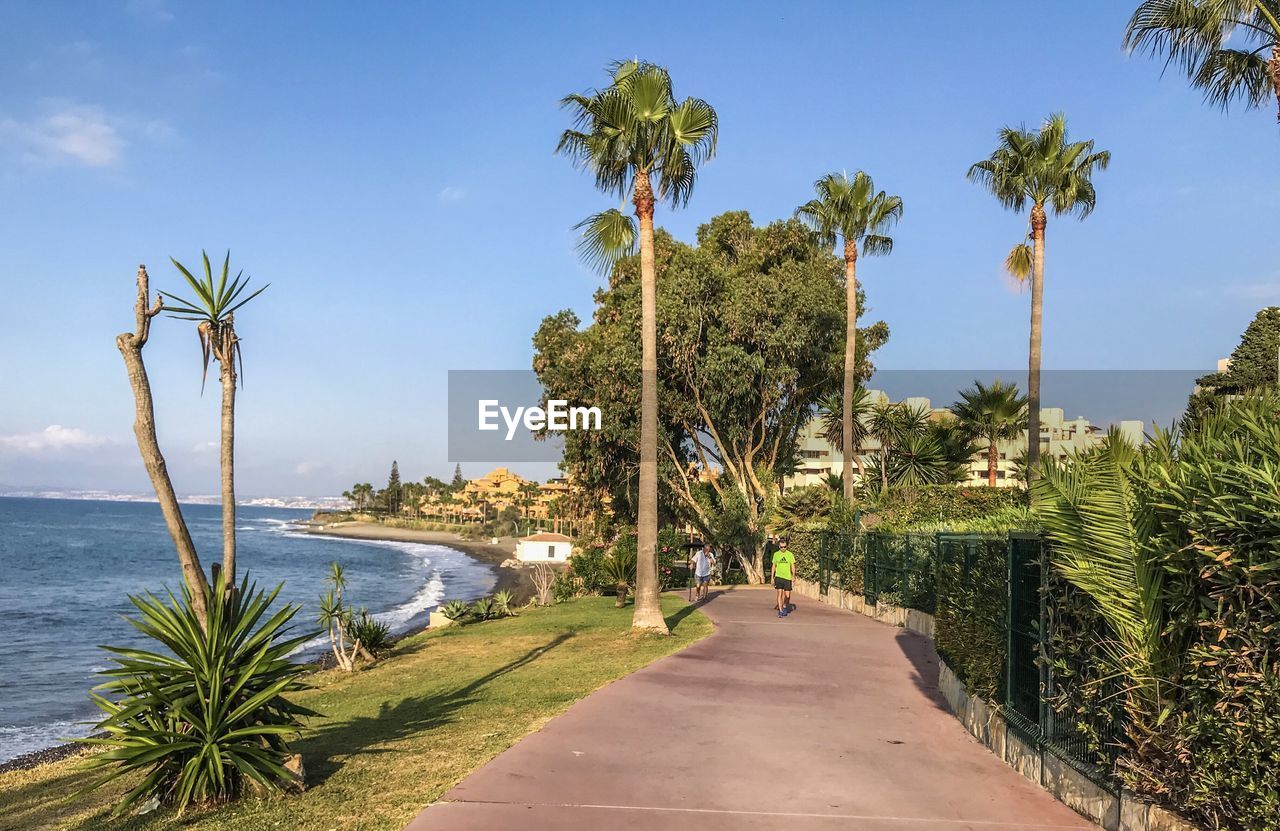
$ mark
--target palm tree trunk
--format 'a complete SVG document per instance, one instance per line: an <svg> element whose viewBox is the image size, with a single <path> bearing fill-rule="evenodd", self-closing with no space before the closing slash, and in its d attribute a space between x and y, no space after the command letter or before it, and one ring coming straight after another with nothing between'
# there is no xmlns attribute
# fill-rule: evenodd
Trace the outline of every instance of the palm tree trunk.
<svg viewBox="0 0 1280 831"><path fill-rule="evenodd" d="M1036 203L1031 210L1031 233L1033 249L1028 377L1028 430L1027 475L1028 485L1036 480L1040 453L1041 364L1042 354L1042 322L1046 216L1043 204Z"/></svg>
<svg viewBox="0 0 1280 831"><path fill-rule="evenodd" d="M207 626L207 602L208 583L188 528L184 519L157 440L153 397L141 352L148 339L151 319L163 309L160 299L148 310L149 281L145 266L139 266L137 280L138 292L135 306L136 332L117 335L116 344L124 359L135 402L134 432L142 459L156 493L165 523L176 548L185 581L190 590L192 609L203 629Z"/></svg>
<svg viewBox="0 0 1280 831"><path fill-rule="evenodd" d="M1277 121L1280 122L1280 42L1272 45L1272 53L1268 65L1270 75L1277 101Z"/></svg>
<svg viewBox="0 0 1280 831"><path fill-rule="evenodd" d="M857 357L856 352L857 311L856 242L846 239L844 245L846 273L846 328L841 422L842 426L842 462L843 494L846 501L852 503L854 496L853 457L853 397L856 384Z"/></svg>
<svg viewBox="0 0 1280 831"><path fill-rule="evenodd" d="M222 394L221 415L221 441L220 452L223 552L222 568L228 589L233 589L236 584L236 506L234 486L234 422L236 387L236 375L234 363L234 351L235 335L232 322L228 321L224 329L220 361Z"/></svg>
<svg viewBox="0 0 1280 831"><path fill-rule="evenodd" d="M658 425L656 326L656 279L653 220L654 198L647 172L637 172L634 200L640 228L642 315L642 387L637 524L638 554L633 628L667 633L668 629L661 611L657 567L657 432Z"/></svg>
<svg viewBox="0 0 1280 831"><path fill-rule="evenodd" d="M988 455L988 483L989 487L996 487L997 483L998 452L998 446L997 442L994 438L989 442Z"/></svg>

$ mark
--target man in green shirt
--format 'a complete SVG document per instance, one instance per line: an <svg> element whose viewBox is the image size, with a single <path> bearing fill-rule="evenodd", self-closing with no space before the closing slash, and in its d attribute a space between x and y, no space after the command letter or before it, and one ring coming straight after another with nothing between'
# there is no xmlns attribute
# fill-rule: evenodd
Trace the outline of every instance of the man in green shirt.
<svg viewBox="0 0 1280 831"><path fill-rule="evenodd" d="M794 554L788 550L788 540L784 538L779 541L779 549L774 552L772 559L772 574L773 584L777 592L777 602L778 616L782 618L786 617L790 608L790 598L794 573Z"/></svg>

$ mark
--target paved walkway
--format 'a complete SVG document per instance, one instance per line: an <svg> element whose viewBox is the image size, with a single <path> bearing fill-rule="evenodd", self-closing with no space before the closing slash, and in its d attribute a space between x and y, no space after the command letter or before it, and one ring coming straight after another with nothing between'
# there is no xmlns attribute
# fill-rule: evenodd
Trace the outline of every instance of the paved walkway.
<svg viewBox="0 0 1280 831"><path fill-rule="evenodd" d="M698 829L705 831L752 829L895 831L1026 831L1096 828L997 760L950 716L936 687L937 659L927 638L800 598L798 611L782 621L770 609L772 592L741 590L714 595L703 608L719 625L714 636L593 693L464 780L410 824L410 831L445 829Z"/></svg>

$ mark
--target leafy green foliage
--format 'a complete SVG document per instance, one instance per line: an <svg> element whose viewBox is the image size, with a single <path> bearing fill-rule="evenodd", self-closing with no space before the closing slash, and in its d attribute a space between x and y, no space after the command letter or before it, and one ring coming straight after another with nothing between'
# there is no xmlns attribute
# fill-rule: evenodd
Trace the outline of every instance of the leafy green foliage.
<svg viewBox="0 0 1280 831"><path fill-rule="evenodd" d="M1007 544L1004 538L970 538L944 537L940 544L940 554L936 568L935 647L971 691L989 700L998 700L1006 654L1006 616L1008 604L1007 564Z"/></svg>
<svg viewBox="0 0 1280 831"><path fill-rule="evenodd" d="M1274 0L1144 0L1132 16L1125 35L1125 48L1165 56L1166 66L1175 65L1186 73L1193 86L1202 90L1208 103L1226 109L1233 100L1242 101L1246 107L1260 107L1275 100L1278 94L1265 51L1280 42L1280 4Z"/></svg>
<svg viewBox="0 0 1280 831"><path fill-rule="evenodd" d="M239 340L234 331L234 312L265 291L269 284L241 297L248 286L248 279L241 272L229 281L229 250L224 259L219 278L215 281L208 255L202 251L203 277L198 279L184 266L175 259L171 260L195 294L194 299L189 300L164 291L159 293L174 305L164 307L171 317L196 322L202 350L205 376L212 354L229 372L240 358Z"/></svg>
<svg viewBox="0 0 1280 831"><path fill-rule="evenodd" d="M950 407L959 422L962 432L970 438L986 445L989 470L989 486L996 487L996 469L998 458L998 442L1018 439L1027 428L1027 398L1019 393L1017 386L996 381L988 386L975 379L973 388L961 391L961 399Z"/></svg>
<svg viewBox="0 0 1280 831"><path fill-rule="evenodd" d="M893 240L887 233L902 217L903 203L901 197L888 195L884 190L876 191L871 175L859 170L851 176L846 172L827 174L814 183L815 198L796 209L796 216L816 231L824 244L829 247L836 245L837 236L843 240L847 248L857 247L852 253L856 255L859 249L864 256L886 255L892 252Z"/></svg>
<svg viewBox="0 0 1280 831"><path fill-rule="evenodd" d="M922 530L981 530L968 525L1005 510L1028 506L1028 496L1024 491L1011 488L961 487L949 485L930 485L896 490L879 497L874 506L876 514L867 521L879 530L893 531Z"/></svg>
<svg viewBox="0 0 1280 831"><path fill-rule="evenodd" d="M463 622L470 612L470 605L464 601L455 599L443 603L439 608L440 613L450 620L457 622Z"/></svg>
<svg viewBox="0 0 1280 831"><path fill-rule="evenodd" d="M299 717L316 714L291 702L285 695L303 689L302 666L288 661L288 654L316 633L296 633L290 623L299 608L290 604L272 613L268 612L281 587L266 594L245 580L236 591L228 591L221 577L207 595L208 627L203 631L191 607L191 590L185 587L181 601L170 594L167 602L151 594L129 597L139 616L127 619L140 632L163 647L161 651L106 646L117 666L101 674L110 678L90 696L106 717L94 727L107 736L81 740L104 750L87 758L86 769L109 771L90 788L131 773L141 776L115 809L118 814L152 797L177 809L235 798L250 781L270 790L280 789L292 780L283 764L289 752L285 739L300 730Z"/></svg>
<svg viewBox="0 0 1280 831"><path fill-rule="evenodd" d="M493 595L494 610L496 617L506 617L515 615L513 606L514 598L513 594L509 591L505 590L500 590Z"/></svg>
<svg viewBox="0 0 1280 831"><path fill-rule="evenodd" d="M973 164L968 173L968 179L984 186L1008 209L1021 212L1030 201L1034 211L1049 208L1057 215L1074 215L1082 219L1088 216L1096 205L1096 192L1091 176L1096 169L1106 169L1110 161L1109 151L1096 151L1093 140L1073 142L1069 140L1065 115L1057 113L1049 116L1038 131L1007 127L1000 130L998 146L989 158ZM1024 243L1013 248L1006 261L1006 267L1014 277L1025 280L1031 273L1030 251Z"/></svg>
<svg viewBox="0 0 1280 831"><path fill-rule="evenodd" d="M1275 713L1280 702L1280 675L1275 664L1280 644L1280 393L1271 391L1227 401L1181 438L1159 433L1149 445L1127 454L1109 450L1082 458L1041 487L1055 502L1037 510L1066 551L1053 562L1090 555L1078 568L1070 559L1060 573L1090 597L1100 615L1115 632L1096 652L1104 670L1124 677L1131 750L1122 761L1127 784L1188 812L1215 828L1249 829L1274 827L1280 771ZM1128 530L1114 517L1123 509ZM1069 510L1079 511L1079 519L1060 516Z"/></svg>
<svg viewBox="0 0 1280 831"><path fill-rule="evenodd" d="M1200 377L1196 383L1199 389L1191 398L1182 426L1185 431L1195 430L1204 417L1222 403L1224 398L1249 393L1277 383L1277 373L1280 369L1280 306L1261 309L1243 333L1240 344L1233 350L1227 371Z"/></svg>
<svg viewBox="0 0 1280 831"><path fill-rule="evenodd" d="M474 601L470 608L470 615L477 621L481 621L488 620L497 616L496 606L492 597L483 597Z"/></svg>
<svg viewBox="0 0 1280 831"><path fill-rule="evenodd" d="M838 492L824 485L815 485L791 489L779 500L772 518L771 527L775 533L786 535L807 527L824 527L830 521L833 505L837 500Z"/></svg>
<svg viewBox="0 0 1280 831"><path fill-rule="evenodd" d="M352 616L346 625L347 638L354 642L358 643L371 654L376 656L387 651L391 645L391 629L389 624L376 620L366 609L362 609Z"/></svg>
<svg viewBox="0 0 1280 831"><path fill-rule="evenodd" d="M794 455L796 436L822 396L836 390L842 371L845 304L841 263L797 220L755 228L746 212L719 215L699 229L696 247L680 243L661 231L655 233L659 375L659 492L663 513L689 522L720 550L756 559L777 487L765 487ZM604 494L619 524L635 523L639 439L640 345L634 335L640 320L640 262L631 256L616 264L607 289L597 294L593 322L583 329L577 317L567 310L544 320L535 337L534 368L548 397L591 401L603 410L603 430L566 433L564 462L585 491ZM858 378L870 377L870 354L888 338L888 328L881 322L860 329ZM690 476L690 468L717 466L724 472L714 482Z"/></svg>

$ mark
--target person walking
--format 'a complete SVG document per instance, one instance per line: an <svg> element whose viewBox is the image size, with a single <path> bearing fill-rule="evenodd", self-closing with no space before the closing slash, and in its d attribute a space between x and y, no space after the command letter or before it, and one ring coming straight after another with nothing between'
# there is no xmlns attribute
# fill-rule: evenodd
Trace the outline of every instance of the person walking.
<svg viewBox="0 0 1280 831"><path fill-rule="evenodd" d="M789 549L787 540L783 537L779 542L779 549L773 553L771 569L773 584L777 592L777 602L776 609L780 618L785 618L791 609L790 600L794 575L794 555Z"/></svg>
<svg viewBox="0 0 1280 831"><path fill-rule="evenodd" d="M697 550L691 559L691 570L695 577L695 601L701 601L706 599L709 589L709 583L717 561L709 543L704 543L701 549Z"/></svg>

